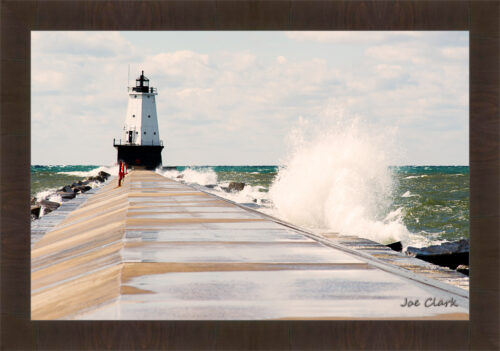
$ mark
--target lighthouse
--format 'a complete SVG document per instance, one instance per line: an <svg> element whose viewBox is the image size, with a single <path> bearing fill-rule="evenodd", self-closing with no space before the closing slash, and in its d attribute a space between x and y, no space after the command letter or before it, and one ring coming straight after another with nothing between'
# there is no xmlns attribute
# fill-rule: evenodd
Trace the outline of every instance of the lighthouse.
<svg viewBox="0 0 500 351"><path fill-rule="evenodd" d="M154 169L162 164L161 152L163 148L163 144L159 137L159 133L155 97L157 94L157 89L149 86L149 80L142 71L140 77L136 79L136 83L134 87L128 87L128 105L125 123L123 127L122 136L118 143L114 140L113 145L118 150L117 161L126 163L130 167L135 166L148 169Z"/></svg>

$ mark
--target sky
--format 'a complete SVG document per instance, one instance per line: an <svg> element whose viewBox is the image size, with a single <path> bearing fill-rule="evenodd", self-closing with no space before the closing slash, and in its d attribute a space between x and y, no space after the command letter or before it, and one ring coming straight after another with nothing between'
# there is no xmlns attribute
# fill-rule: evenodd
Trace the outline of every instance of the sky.
<svg viewBox="0 0 500 351"><path fill-rule="evenodd" d="M279 165L289 150L286 141L295 125L306 120L309 124L331 122L333 129L337 115L327 111L340 106L345 115L357 118L378 133L387 129L393 132L398 150L394 165L468 165L469 77L469 32L390 32L219 31L83 32L33 31L31 42L31 164L49 165L74 164L109 165L116 163L116 149L112 147L113 139L121 137L128 102L127 85L133 85L142 70L158 90L156 101L160 136L165 146L162 155L164 165Z"/></svg>

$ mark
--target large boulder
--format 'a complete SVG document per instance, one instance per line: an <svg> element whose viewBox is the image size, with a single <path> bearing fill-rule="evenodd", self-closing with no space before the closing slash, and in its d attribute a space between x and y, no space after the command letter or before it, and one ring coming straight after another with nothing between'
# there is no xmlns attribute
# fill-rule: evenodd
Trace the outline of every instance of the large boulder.
<svg viewBox="0 0 500 351"><path fill-rule="evenodd" d="M401 242L402 241L398 241L393 243L385 245L393 250L398 252L402 252L403 246Z"/></svg>
<svg viewBox="0 0 500 351"><path fill-rule="evenodd" d="M39 203L43 206L43 214L45 215L60 207L60 205L59 203L47 200L43 200Z"/></svg>
<svg viewBox="0 0 500 351"><path fill-rule="evenodd" d="M456 270L461 273L466 275L469 276L469 266L467 265L459 265Z"/></svg>
<svg viewBox="0 0 500 351"><path fill-rule="evenodd" d="M237 182L232 182L228 185L227 190L230 191L240 191L244 189L245 185L245 183Z"/></svg>
<svg viewBox="0 0 500 351"><path fill-rule="evenodd" d="M73 187L74 192L79 193L83 193L91 189L91 187L86 185L81 185Z"/></svg>
<svg viewBox="0 0 500 351"><path fill-rule="evenodd" d="M91 176L86 179L89 181L94 181L103 182L107 179L103 176L100 175L96 176Z"/></svg>
<svg viewBox="0 0 500 351"><path fill-rule="evenodd" d="M104 177L102 178L106 179L110 177L110 174L106 172L102 171L101 170L98 174L99 177Z"/></svg>
<svg viewBox="0 0 500 351"><path fill-rule="evenodd" d="M60 205L58 202L56 202L47 200L43 200L39 203L42 205L46 208L48 208L52 210L54 210L61 206Z"/></svg>
<svg viewBox="0 0 500 351"><path fill-rule="evenodd" d="M458 241L444 243L440 245L434 245L422 248L409 247L405 250L407 255L418 258L437 265L448 267L455 270L460 265L469 265L469 241L465 239L462 239Z"/></svg>
<svg viewBox="0 0 500 351"><path fill-rule="evenodd" d="M76 195L74 191L69 192L59 191L55 193L61 196L62 199L71 199L75 198Z"/></svg>
<svg viewBox="0 0 500 351"><path fill-rule="evenodd" d="M58 190L58 192L65 192L67 193L74 192L74 191L71 186L67 185L63 187Z"/></svg>
<svg viewBox="0 0 500 351"><path fill-rule="evenodd" d="M34 219L39 218L40 214L41 207L38 203L37 205L31 205L31 214Z"/></svg>

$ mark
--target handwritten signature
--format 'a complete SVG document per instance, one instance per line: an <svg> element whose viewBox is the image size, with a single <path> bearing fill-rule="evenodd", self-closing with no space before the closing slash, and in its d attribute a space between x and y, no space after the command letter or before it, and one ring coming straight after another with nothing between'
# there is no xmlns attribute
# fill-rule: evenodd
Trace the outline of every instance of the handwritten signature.
<svg viewBox="0 0 500 351"><path fill-rule="evenodd" d="M433 297L426 298L423 303L418 299L410 299L405 296L405 301L399 306L407 308L416 307L420 307L422 306L426 308L433 307L459 307L456 300L452 297L448 299L439 298Z"/></svg>

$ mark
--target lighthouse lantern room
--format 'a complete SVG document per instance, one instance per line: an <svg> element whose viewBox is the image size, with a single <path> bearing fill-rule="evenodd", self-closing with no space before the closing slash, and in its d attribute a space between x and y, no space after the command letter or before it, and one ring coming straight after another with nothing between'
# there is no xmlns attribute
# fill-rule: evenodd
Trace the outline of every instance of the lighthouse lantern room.
<svg viewBox="0 0 500 351"><path fill-rule="evenodd" d="M129 95L127 112L122 137L118 143L114 142L114 146L118 151L117 161L126 163L129 167L136 166L141 166L147 169L154 169L162 164L161 152L163 148L163 144L159 137L159 133L155 97L157 94L157 89L149 86L149 80L142 71L140 77L136 79L136 86L128 88L128 95Z"/></svg>

